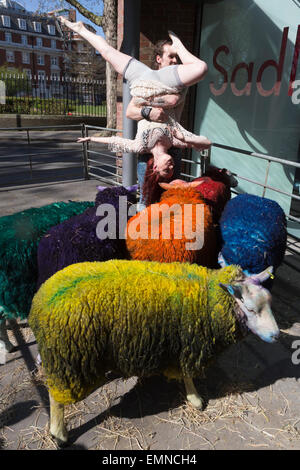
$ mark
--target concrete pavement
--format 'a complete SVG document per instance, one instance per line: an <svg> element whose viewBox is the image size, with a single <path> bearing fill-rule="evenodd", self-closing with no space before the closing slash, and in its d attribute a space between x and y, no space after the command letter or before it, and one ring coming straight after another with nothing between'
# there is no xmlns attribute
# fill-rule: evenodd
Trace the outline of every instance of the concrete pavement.
<svg viewBox="0 0 300 470"><path fill-rule="evenodd" d="M165 450L169 449L202 450L220 449L265 450L300 450L300 366L297 362L300 337L300 265L299 244L289 239L293 253L287 251L284 263L277 272L272 293L273 297L272 308L281 330L281 337L276 344L266 344L252 335L226 352L208 372L206 378L196 382L198 389L202 391L206 400L206 408L201 412L193 409L185 402L183 385L157 377L138 382L134 378L124 381L116 379L98 390L81 403L68 407L66 417L71 439L69 449ZM6 364L0 366L0 445L4 449L56 449L55 445L49 437L47 426L49 415L48 394L35 363L37 348L32 332L25 321L18 323L8 332L17 349L10 354ZM2 185L0 193L0 214L5 215L30 207L36 207L60 200L94 200L98 180L85 181L71 170L68 181L50 181L19 186ZM4 146L12 149L16 142L14 137L7 136L7 140L1 135L1 156ZM59 148L66 144L73 146L73 137L64 136Z"/></svg>

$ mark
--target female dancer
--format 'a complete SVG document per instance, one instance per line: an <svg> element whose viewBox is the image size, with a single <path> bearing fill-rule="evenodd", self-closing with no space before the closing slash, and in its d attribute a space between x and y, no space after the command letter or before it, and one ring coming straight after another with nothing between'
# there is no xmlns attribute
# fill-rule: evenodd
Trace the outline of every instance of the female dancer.
<svg viewBox="0 0 300 470"><path fill-rule="evenodd" d="M155 107L163 107L169 117L166 123L158 123L147 120L147 116L138 123L138 130L135 140L130 140L115 136L109 137L95 137L79 138L77 142L91 141L107 143L113 151L140 153L152 153L153 157L148 166L148 178L152 175L158 180L170 180L173 173L174 163L172 158L167 151L171 146L183 148L192 147L199 151L210 147L211 143L205 136L197 136L185 130L176 120L174 109L182 100L186 87L195 84L203 78L207 70L207 64L190 53L174 33L169 32L175 53L179 56L182 64L171 65L158 70L154 70L130 56L115 49L106 42L104 38L86 29L82 22L73 23L63 17L57 17L61 22L91 44L114 68L120 74L130 83L132 97L134 96L137 104Z"/></svg>

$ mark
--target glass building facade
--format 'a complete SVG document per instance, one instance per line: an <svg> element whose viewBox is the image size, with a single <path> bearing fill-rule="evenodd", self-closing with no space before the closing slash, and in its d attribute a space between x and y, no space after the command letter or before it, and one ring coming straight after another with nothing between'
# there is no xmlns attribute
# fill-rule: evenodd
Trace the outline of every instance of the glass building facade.
<svg viewBox="0 0 300 470"><path fill-rule="evenodd" d="M242 149L247 152L240 153L215 146L211 149L211 163L221 167L225 167L241 176L239 180L238 192L247 192L268 197L277 201L288 215L300 216L300 200L293 200L288 194L300 195L300 168L279 163L276 158L282 159L299 164L300 116L300 0L209 0L203 1L199 51L201 58L207 62L209 70L204 80L197 85L194 133L206 135L215 143L224 146ZM292 217L288 221L289 231L300 238L300 224L293 221ZM266 159L253 156L249 153L272 156L276 159L270 163ZM198 155L194 152L193 159L198 159ZM280 191L275 191L267 187L275 188Z"/></svg>

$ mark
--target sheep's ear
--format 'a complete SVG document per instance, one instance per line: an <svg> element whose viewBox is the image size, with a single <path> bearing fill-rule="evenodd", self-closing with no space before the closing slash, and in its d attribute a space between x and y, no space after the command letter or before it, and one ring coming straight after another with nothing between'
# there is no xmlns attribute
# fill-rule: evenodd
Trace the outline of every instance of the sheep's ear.
<svg viewBox="0 0 300 470"><path fill-rule="evenodd" d="M250 276L251 278L257 280L261 283L265 282L265 281L271 277L272 280L274 278L273 271L273 266L271 266L269 267L260 273L259 274L255 274Z"/></svg>
<svg viewBox="0 0 300 470"><path fill-rule="evenodd" d="M187 183L189 187L197 187L205 182L203 181L205 180L201 180L199 181L193 181L189 183Z"/></svg>
<svg viewBox="0 0 300 470"><path fill-rule="evenodd" d="M104 186L97 186L97 190L100 192L106 189L108 187Z"/></svg>
<svg viewBox="0 0 300 470"><path fill-rule="evenodd" d="M233 297L241 299L242 297L242 286L238 284L227 284L219 283L219 286L226 292L233 296Z"/></svg>
<svg viewBox="0 0 300 470"><path fill-rule="evenodd" d="M124 188L130 192L136 192L138 189L139 185L137 184L130 186Z"/></svg>
<svg viewBox="0 0 300 470"><path fill-rule="evenodd" d="M238 186L238 184L239 184L237 179L231 174L229 177L230 179L230 187L234 188Z"/></svg>
<svg viewBox="0 0 300 470"><path fill-rule="evenodd" d="M218 261L219 265L223 268L227 266L226 262L221 252L220 252L218 256Z"/></svg>
<svg viewBox="0 0 300 470"><path fill-rule="evenodd" d="M163 182L159 182L161 183L158 183L160 187L166 190L171 188L173 187L175 186L173 186L169 183Z"/></svg>

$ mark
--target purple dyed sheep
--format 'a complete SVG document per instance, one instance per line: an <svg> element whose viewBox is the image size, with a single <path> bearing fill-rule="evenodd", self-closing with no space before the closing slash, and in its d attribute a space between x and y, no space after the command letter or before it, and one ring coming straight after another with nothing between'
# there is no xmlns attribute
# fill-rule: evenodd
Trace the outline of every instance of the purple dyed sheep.
<svg viewBox="0 0 300 470"><path fill-rule="evenodd" d="M41 240L38 247L38 270L39 272L37 288L49 278L58 271L69 265L81 262L90 261L106 261L112 259L125 259L129 257L126 246L125 239L119 237L119 217L124 217L124 230L128 219L128 212L131 205L136 203L136 194L137 186L127 188L115 186L117 187L98 187L98 192L95 201L95 207L89 208L78 216L73 217L64 223L51 228ZM101 220L104 222L104 212L114 207L116 224L115 229L116 237L99 238L99 233L97 227ZM123 196L123 205L120 206L120 196ZM100 211L99 206L103 206ZM109 229L104 233L108 233Z"/></svg>

